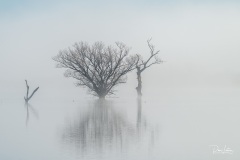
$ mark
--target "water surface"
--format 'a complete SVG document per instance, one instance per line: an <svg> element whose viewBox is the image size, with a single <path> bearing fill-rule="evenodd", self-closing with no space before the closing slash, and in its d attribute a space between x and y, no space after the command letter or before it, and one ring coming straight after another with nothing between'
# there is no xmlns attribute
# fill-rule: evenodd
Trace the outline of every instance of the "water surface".
<svg viewBox="0 0 240 160"><path fill-rule="evenodd" d="M171 92L161 93L151 96L144 97L140 100L127 98L112 98L102 101L90 98L83 100L59 100L48 102L40 102L36 100L32 100L29 105L25 105L23 100L9 101L2 98L0 108L0 159L7 160L51 160L56 159L60 160L93 159L116 160L125 159L129 160L166 159L180 159L184 160L201 159L239 159L240 142L239 138L240 132L239 126L240 118L239 100L240 92L237 88L218 88L210 89L192 88L190 89L177 89ZM224 148L225 145L233 150L233 154L226 153L222 154L213 154L213 148L209 145L218 145L219 149Z"/></svg>

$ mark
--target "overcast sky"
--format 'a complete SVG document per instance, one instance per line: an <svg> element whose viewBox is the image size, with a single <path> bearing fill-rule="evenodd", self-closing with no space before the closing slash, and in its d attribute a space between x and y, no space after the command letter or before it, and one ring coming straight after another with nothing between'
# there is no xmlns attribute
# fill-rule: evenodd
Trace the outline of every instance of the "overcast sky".
<svg viewBox="0 0 240 160"><path fill-rule="evenodd" d="M240 2L231 0L227 1L219 0L192 1L188 0L183 1L147 0L134 0L130 2L126 0L118 1L103 0L105 1L49 0L36 1L26 0L0 1L0 41L1 55L0 62L1 78L0 80L1 96L14 94L18 95L25 92L24 79L28 79L31 87L39 85L42 90L42 94L49 95L57 90L58 94L85 92L77 88L73 85L74 80L67 79L63 77L64 69L56 69L52 57L56 55L60 49L66 48L78 41L86 41L90 43L97 41L101 41L113 45L115 41L121 41L131 47L131 54L139 53L146 57L149 53L146 40L152 36L152 42L156 48L160 50L160 57L166 62L158 66L154 66L144 74L144 83L149 88L178 87L195 86L240 86L240 48L239 44L240 38ZM134 74L129 76L129 81L128 86L135 88L136 84Z"/></svg>

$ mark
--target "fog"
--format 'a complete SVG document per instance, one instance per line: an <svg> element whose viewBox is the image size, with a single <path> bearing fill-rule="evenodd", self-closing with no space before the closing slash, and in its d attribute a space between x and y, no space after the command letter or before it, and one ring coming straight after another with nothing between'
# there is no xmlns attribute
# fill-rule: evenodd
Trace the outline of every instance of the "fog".
<svg viewBox="0 0 240 160"><path fill-rule="evenodd" d="M69 47L79 41L85 41L91 43L98 41L102 41L109 45L114 45L115 41L120 41L131 47L131 54L139 53L145 58L149 53L149 49L147 45L146 40L152 37L152 42L160 52L160 56L166 63L150 68L144 75L144 84L149 88L178 87L207 86L239 86L239 51L238 40L240 36L239 28L240 24L238 20L240 14L239 5L228 4L186 5L175 5L165 4L152 6L134 5L128 5L124 3L120 6L111 4L107 5L92 6L75 2L66 4L62 3L50 7L40 8L28 8L1 16L0 40L1 44L1 87L5 91L0 93L3 96L7 94L18 97L24 87L24 79L28 79L32 85L39 85L44 95L53 96L57 96L54 91L58 90L59 96L65 96L61 91L79 94L86 93L80 89L75 87L70 79L66 79L62 76L63 70L55 68L55 64L51 57L56 55L59 50ZM135 76L129 76L128 88L135 88Z"/></svg>
<svg viewBox="0 0 240 160"><path fill-rule="evenodd" d="M194 146L196 150L204 146L208 150L206 146L214 144L219 145L225 145L228 141L233 149L239 149L239 142L236 135L240 132L237 126L239 111L238 104L240 81L240 49L239 45L240 33L240 4L234 1L224 2L207 1L199 2L195 1L173 2L172 3L163 1L117 2L103 1L102 3L93 1L85 2L70 1L32 2L25 1L21 4L14 2L5 4L1 2L4 9L0 13L0 47L1 51L0 66L1 70L0 87L0 103L2 115L2 127L8 119L13 128L1 127L6 137L8 132L13 132L20 128L20 136L27 139L25 134L26 124L24 104L24 97L26 92L25 79L27 79L31 90L40 87L30 102L35 110L41 110L37 115L28 110L30 125L34 120L40 127L33 127L32 134L38 136L36 132L49 129L54 132L52 126L58 128L59 134L57 138L60 146L66 143L74 148L69 150L74 151L82 140L74 134L79 131L74 126L80 123L82 117L72 115L77 111L87 107L88 112L81 113L96 120L103 112L95 111L93 106L95 97L87 94L87 88L75 87L76 80L62 76L65 70L56 68L56 64L52 59L60 50L65 49L80 41L85 41L91 44L97 41L101 41L108 45L114 45L117 40L131 47L130 54L140 54L146 59L150 53L147 44L147 39L152 38L151 42L160 52L159 56L164 62L158 65L154 65L145 71L142 76L143 86L143 114L150 119L151 129L145 131L148 138L153 133L162 140L151 154L147 152L147 147L141 149L144 156L136 156L137 150L126 149L132 154L122 159L131 159L135 157L147 159L148 155L153 158L157 159L162 156L166 158L176 159L175 155L188 159L195 158L193 152L203 157L209 158L207 151L203 153L193 151L190 146ZM137 86L136 71L129 73L127 83L118 86L116 95L107 98L119 109L123 105L121 112L130 114L126 119L122 118L116 110L117 116L111 107L106 113L110 114L104 122L110 121L117 125L104 126L110 129L123 130L123 141L130 143L129 139L138 141L130 136L138 134L135 122L131 118L131 113L137 117L139 105L136 100L137 96L135 88ZM108 148L109 137L114 139L113 148L120 145L118 133L114 133L110 136L101 132L103 144L88 137L89 146L100 145L104 148ZM219 123L230 122L230 126L226 127L216 126L209 138L207 131L212 129L211 126L218 122L220 118ZM0 147L9 146L9 151L15 141L22 141L18 138L4 142ZM13 124L15 120L7 116L7 112L18 120L21 113L21 125ZM190 152L182 155L177 148L180 144ZM196 125L205 126L201 129L192 130L188 128ZM49 154L55 151L56 144L50 144ZM102 157L102 159L118 159L114 156L120 154L114 152L111 157ZM25 152L17 151L19 146L15 146L14 151L20 155L26 154ZM65 125L63 118L73 116L73 117ZM48 134L44 133L46 140L53 140ZM181 141L170 152L169 147ZM173 136L176 131L180 132L178 136L169 140ZM88 154L84 152L89 158L93 158L95 154ZM33 152L27 159L36 158ZM223 131L215 139L213 134ZM184 131L178 128L178 119ZM217 117L209 124L208 120L212 120L212 115ZM202 114L206 116L206 120L202 121ZM231 134L223 132L225 127ZM235 154L232 158L239 158L239 154ZM7 148L3 155L9 155ZM196 134L200 132L202 133L199 139ZM40 157L48 160L53 157ZM56 119L48 125L50 119ZM230 137L221 139L221 135ZM96 132L92 127L89 132ZM162 129L163 135L157 132ZM106 155L111 152L106 149ZM91 101L89 106L86 99ZM197 122L190 123L189 119ZM190 138L186 135L191 132ZM70 156L66 159L75 159ZM123 129L126 125L131 127ZM184 143L181 139L189 141ZM164 150L158 154L159 149ZM224 115L227 119L221 119ZM58 151L53 155L59 155ZM56 109L59 104L60 110ZM146 107L151 108L148 112ZM219 114L214 113L217 109ZM126 144L130 149L131 145ZM41 151L35 154L40 155ZM70 131L66 131L69 126ZM65 139L61 138L65 134ZM97 151L99 146L95 146ZM170 122L169 117L173 118Z"/></svg>

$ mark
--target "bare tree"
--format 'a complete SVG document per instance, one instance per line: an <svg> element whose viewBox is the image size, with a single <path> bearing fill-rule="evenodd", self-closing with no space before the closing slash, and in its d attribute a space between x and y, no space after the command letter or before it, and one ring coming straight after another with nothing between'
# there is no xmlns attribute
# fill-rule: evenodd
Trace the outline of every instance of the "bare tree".
<svg viewBox="0 0 240 160"><path fill-rule="evenodd" d="M32 97L34 94L39 88L38 86L35 90L34 90L30 96L29 98L29 86L27 82L27 80L25 80L27 89L26 97L24 97L26 103L28 103L28 102Z"/></svg>
<svg viewBox="0 0 240 160"><path fill-rule="evenodd" d="M158 58L157 53L158 55L160 51L155 51L155 46L150 43L151 39L149 39L148 41L147 39L148 46L150 50L150 55L148 59L144 61L140 55L137 55L138 59L136 65L137 72L137 76L138 86L136 88L139 98L140 97L142 96L142 82L141 75L144 70L155 64L159 64L163 61L162 60Z"/></svg>
<svg viewBox="0 0 240 160"><path fill-rule="evenodd" d="M126 82L126 74L134 69L137 61L137 56L128 56L129 52L129 48L125 45L123 43L117 42L115 47L110 46L106 46L101 42L96 42L91 46L87 43L83 42L79 42L74 44L72 48L70 48L60 51L58 55L52 58L54 61L58 62L57 67L62 68L68 68L65 72L65 76L74 78L78 80L77 85L81 86L85 86L89 88L90 93L101 98L105 98L106 95L110 95L114 93L114 87L119 84Z"/></svg>

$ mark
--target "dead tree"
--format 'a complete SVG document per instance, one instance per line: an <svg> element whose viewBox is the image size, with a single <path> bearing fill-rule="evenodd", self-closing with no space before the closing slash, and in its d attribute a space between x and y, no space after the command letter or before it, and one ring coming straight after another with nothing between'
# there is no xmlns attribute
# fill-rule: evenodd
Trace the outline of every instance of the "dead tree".
<svg viewBox="0 0 240 160"><path fill-rule="evenodd" d="M100 98L105 98L106 95L114 94L114 87L122 83L126 83L126 74L131 71L135 69L137 58L136 56L128 56L129 52L129 48L122 43L116 43L116 47L109 46L105 46L102 42L97 42L92 45L90 45L84 42L75 43L72 48L67 49L59 52L59 54L52 59L57 62L58 62L57 67L62 68L68 68L65 72L65 77L71 77L77 79L77 86L83 86L88 87L89 91L92 95L97 96Z"/></svg>
<svg viewBox="0 0 240 160"><path fill-rule="evenodd" d="M28 103L28 102L32 97L34 94L39 88L40 87L38 87L34 90L30 96L29 98L28 94L29 96L29 87L27 81L28 80L25 80L27 89L26 97L24 97L26 103Z"/></svg>
<svg viewBox="0 0 240 160"><path fill-rule="evenodd" d="M160 51L155 51L155 46L150 43L151 39L149 39L148 41L147 39L148 46L150 50L150 55L148 59L144 61L140 55L137 55L138 59L136 64L137 74L137 78L138 84L136 88L138 96L141 97L142 95L142 82L141 75L144 70L155 64L159 64L163 61L162 60L158 58L157 53L158 55Z"/></svg>

